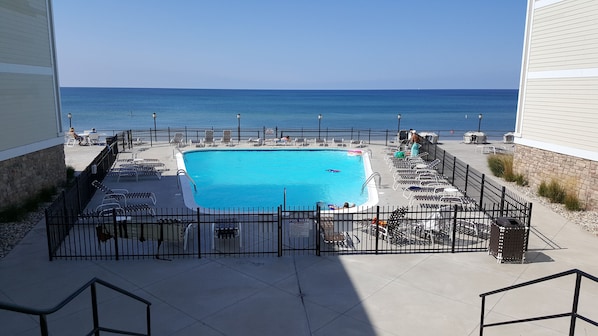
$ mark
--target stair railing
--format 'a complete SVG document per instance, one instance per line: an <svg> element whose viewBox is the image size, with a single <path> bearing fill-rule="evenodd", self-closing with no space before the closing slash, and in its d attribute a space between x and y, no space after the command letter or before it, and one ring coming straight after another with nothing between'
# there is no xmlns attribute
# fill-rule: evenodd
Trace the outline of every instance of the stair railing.
<svg viewBox="0 0 598 336"><path fill-rule="evenodd" d="M47 316L58 311L76 298L88 288L91 289L92 310L93 318L93 329L86 335L99 335L100 332L106 332L114 334L126 335L147 336L151 336L150 317L150 302L132 293L97 278L91 280L53 308L45 309L35 309L7 303L0 303L0 309L31 315L35 315L39 317L40 328L42 336L49 336ZM146 305L146 324L147 332L144 334L128 331L102 327L99 321L98 305L96 283L122 294Z"/></svg>
<svg viewBox="0 0 598 336"><path fill-rule="evenodd" d="M513 324L529 322L566 317L570 317L570 321L569 336L575 336L575 331L576 319L578 318L598 328L598 322L592 320L582 315L578 314L578 307L582 278L586 278L598 283L598 278L577 269L573 269L568 271L563 272L537 279L518 284L481 294L479 295L482 299L481 310L480 329L480 336L483 336L484 328ZM572 274L576 275L572 307L570 312L534 317L515 320L484 324L485 310L485 303L486 297L495 294L501 293L515 289L567 276Z"/></svg>

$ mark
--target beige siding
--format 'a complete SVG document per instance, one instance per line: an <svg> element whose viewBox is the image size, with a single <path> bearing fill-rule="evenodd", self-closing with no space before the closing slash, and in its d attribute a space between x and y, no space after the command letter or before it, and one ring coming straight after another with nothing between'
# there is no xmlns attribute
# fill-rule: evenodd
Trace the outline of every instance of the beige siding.
<svg viewBox="0 0 598 336"><path fill-rule="evenodd" d="M534 80L528 80L526 93L525 110L522 120L522 137L530 140L567 146L573 148L598 152L598 142L590 139L598 139L598 114L596 110L598 103L598 78L592 77L590 78L548 79ZM568 141L571 137L575 138L588 139L588 141Z"/></svg>
<svg viewBox="0 0 598 336"><path fill-rule="evenodd" d="M0 151L56 137L57 133L57 117L54 103L53 80L51 76L12 74L0 73L0 100L2 104L2 139L0 146Z"/></svg>
<svg viewBox="0 0 598 336"><path fill-rule="evenodd" d="M598 0L578 0L576 1L564 1L537 9L534 14L534 19L530 42L528 72L540 71L548 71L587 68L598 68Z"/></svg>
<svg viewBox="0 0 598 336"><path fill-rule="evenodd" d="M39 150L41 146L55 145L58 141L63 142L60 130L57 84L55 76L53 46L50 11L47 7L49 3L45 0L29 0L25 1L0 1L0 96L2 119L0 126L0 157L4 158L27 154L30 150Z"/></svg>
<svg viewBox="0 0 598 336"><path fill-rule="evenodd" d="M0 52L0 63L18 64L49 67L52 65L51 60L50 35L48 29L47 12L45 6L45 1L0 1L0 46L2 46L2 52Z"/></svg>

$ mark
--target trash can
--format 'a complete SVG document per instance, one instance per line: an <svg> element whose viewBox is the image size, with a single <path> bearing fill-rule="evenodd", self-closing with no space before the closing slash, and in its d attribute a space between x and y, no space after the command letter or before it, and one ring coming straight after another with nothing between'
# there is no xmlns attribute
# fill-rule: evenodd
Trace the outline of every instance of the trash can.
<svg viewBox="0 0 598 336"><path fill-rule="evenodd" d="M504 261L514 262L512 261L520 261L522 264L525 260L525 250L527 239L528 228L521 223L518 219L507 217L499 217L492 223L491 227L489 249L489 254L493 255L497 260L498 264Z"/></svg>

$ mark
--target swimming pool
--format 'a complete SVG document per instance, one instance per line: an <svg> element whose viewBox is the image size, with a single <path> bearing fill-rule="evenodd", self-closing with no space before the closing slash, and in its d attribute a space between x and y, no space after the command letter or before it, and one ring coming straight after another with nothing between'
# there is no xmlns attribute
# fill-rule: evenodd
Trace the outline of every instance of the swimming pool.
<svg viewBox="0 0 598 336"><path fill-rule="evenodd" d="M196 186L196 192L188 179L180 177L186 206L192 208L215 209L274 208L281 205L291 208L308 207L313 208L319 202L325 206L332 204L341 206L346 202L360 206L377 203L377 193L373 181L363 188L364 181L372 173L367 153L347 150L323 149L203 149L177 154L178 169L184 169Z"/></svg>

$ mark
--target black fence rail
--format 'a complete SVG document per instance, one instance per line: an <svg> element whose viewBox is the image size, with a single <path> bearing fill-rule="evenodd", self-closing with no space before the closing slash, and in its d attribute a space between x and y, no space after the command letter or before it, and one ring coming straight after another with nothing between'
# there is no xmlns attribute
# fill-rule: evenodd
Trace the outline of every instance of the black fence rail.
<svg viewBox="0 0 598 336"><path fill-rule="evenodd" d="M528 216L524 223L529 223L531 219L531 211L532 204L510 191L504 186L487 177L487 176L472 168L467 164L444 150L436 144L424 141L422 147L421 152L428 152L428 160L440 159L441 161L439 172L446 177L450 183L461 191L469 198L476 202L479 207L483 209L490 208L497 208L500 215L499 217L508 217L521 218Z"/></svg>
<svg viewBox="0 0 598 336"><path fill-rule="evenodd" d="M156 142L170 142L174 137L176 133L181 133L183 137L183 142L188 144L201 142L205 137L206 130L213 131L214 139L221 139L225 130L231 131L231 142L246 142L250 139L279 139L288 135L291 139L298 138L304 138L310 141L318 138L325 139L330 142L334 139L340 139L346 142L352 141L361 141L368 143L375 141L383 141L387 144L395 141L398 133L396 129L371 129L349 128L343 129L333 128L312 128L266 127L245 127L239 128L235 126L230 128L221 128L207 127L203 128L187 127L172 127L153 129L155 128L130 130L126 132L133 143L141 143L152 144ZM463 140L463 134L471 130L428 130L435 132L442 140ZM489 140L502 140L504 135L509 130L483 130Z"/></svg>
<svg viewBox="0 0 598 336"><path fill-rule="evenodd" d="M118 142L119 135L115 135L106 139L107 146L96 156L88 167L77 175L68 188L65 188L57 198L45 211L47 219L49 214L62 213L66 216L59 216L54 218L61 224L55 228L60 228L52 232L52 235L48 235L48 245L50 256L54 252L53 249L61 243L68 235L70 230L76 223L74 219L78 214L82 213L94 194L96 189L90 183L96 179L103 179L107 174L112 165L116 159L119 151Z"/></svg>
<svg viewBox="0 0 598 336"><path fill-rule="evenodd" d="M315 207L311 209L240 209L202 213L197 209L153 209L151 213L140 207L136 213L98 215L82 212L96 190L91 185L92 180L104 178L116 158L119 145L124 149L133 147L138 140L132 130L113 137L110 144L78 178L73 187L66 191L46 212L49 259L97 259L194 257L233 255L280 255L306 253L361 254L487 251L491 225L499 218L509 217L526 228L530 226L532 205L434 144L424 141L422 151L428 152L428 160L441 160L438 170L472 202L466 205L444 206L440 208L411 207L407 208L392 208L376 207L357 212L349 210L327 211ZM528 229L524 241L527 250Z"/></svg>
<svg viewBox="0 0 598 336"><path fill-rule="evenodd" d="M316 207L309 209L240 209L207 214L191 209L159 209L155 211L132 214L109 213L102 216L92 213L55 212L47 214L47 227L52 253L50 259L123 259L156 258L160 259L250 255L273 256L304 254L320 255L327 254L450 253L482 251L488 251L490 228L495 219L503 214L499 207L483 208L449 205L436 209L425 209L417 207L394 208L377 206L362 212L355 212L350 209L331 211ZM517 219L524 223L527 219L527 213Z"/></svg>
<svg viewBox="0 0 598 336"><path fill-rule="evenodd" d="M90 294L91 304L92 325L91 330L80 334L91 335L100 335L100 332L122 335L132 335L147 336L151 335L151 317L150 308L152 303L130 292L115 286L112 284L97 278L94 278L74 292L61 302L52 308L46 309L38 309L20 306L10 303L4 303L0 302L0 310L5 310L28 315L37 316L39 320L39 328L42 336L47 336L51 334L48 322L48 316L59 311L81 295L89 290ZM133 331L132 325L139 325L130 321L124 329L119 329L104 327L110 323L103 323L102 313L107 313L98 299L98 289L102 287L111 290L141 304L145 309L145 322L142 327L137 327L141 332ZM105 295L109 294L104 291L100 291ZM132 313L129 308L126 313ZM138 310L139 314L144 311Z"/></svg>
<svg viewBox="0 0 598 336"><path fill-rule="evenodd" d="M563 318L569 319L569 336L574 336L578 330L576 327L577 319L579 319L595 328L598 327L598 322L592 319L586 314L580 313L580 302L582 286L582 279L587 279L586 283L591 280L594 284L598 282L598 278L577 269L573 269L568 271L563 272L537 279L518 284L481 294L480 295L481 299L480 336L484 336L484 329L491 327L497 327L515 324L534 322ZM575 279L573 287L572 304L569 310L562 313L550 314L512 320L504 320L499 322L485 323L487 313L485 309L486 298L492 295L498 294L502 295L504 300L505 293L514 290L569 276L575 274ZM587 327L584 326L579 332L587 336L588 332ZM525 302L526 307L530 310L534 302ZM593 285L590 282L588 286Z"/></svg>

